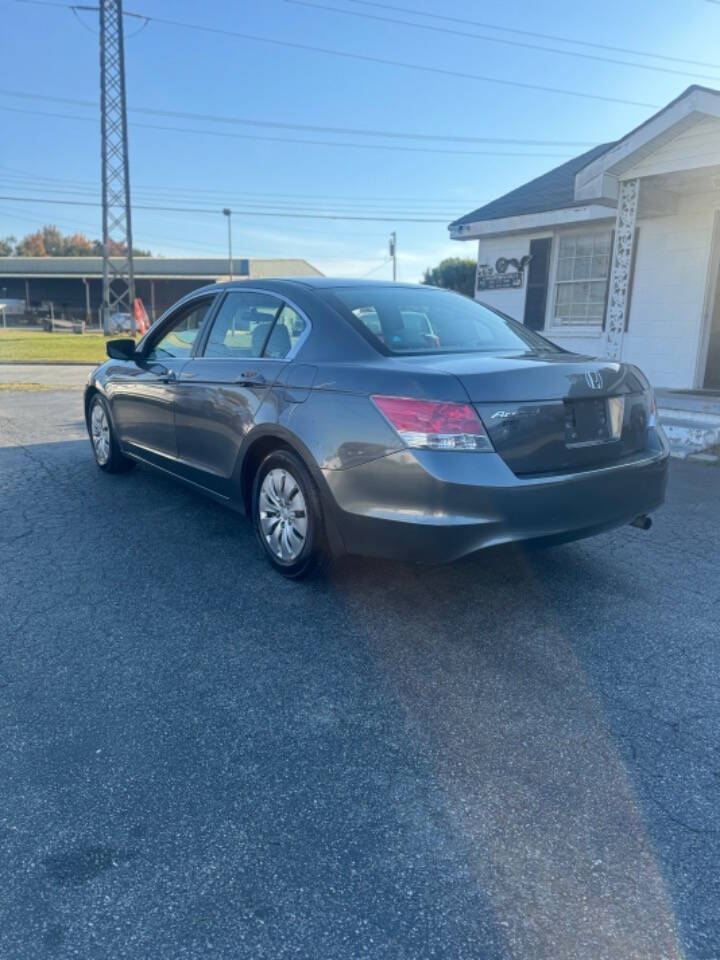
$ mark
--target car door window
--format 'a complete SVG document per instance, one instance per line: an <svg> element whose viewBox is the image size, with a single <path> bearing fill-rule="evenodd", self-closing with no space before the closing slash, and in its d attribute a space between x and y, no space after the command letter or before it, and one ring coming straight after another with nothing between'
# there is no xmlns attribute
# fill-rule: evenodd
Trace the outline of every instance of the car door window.
<svg viewBox="0 0 720 960"><path fill-rule="evenodd" d="M213 297L192 304L183 309L163 329L159 339L152 345L145 359L160 361L171 358L185 358L190 356L198 334L213 302Z"/></svg>
<svg viewBox="0 0 720 960"><path fill-rule="evenodd" d="M273 359L282 359L286 358L302 336L307 326L307 321L287 304L281 310L265 347L264 356Z"/></svg>
<svg viewBox="0 0 720 960"><path fill-rule="evenodd" d="M205 358L261 357L273 324L282 306L282 302L272 295L247 291L229 292L215 318L203 354Z"/></svg>

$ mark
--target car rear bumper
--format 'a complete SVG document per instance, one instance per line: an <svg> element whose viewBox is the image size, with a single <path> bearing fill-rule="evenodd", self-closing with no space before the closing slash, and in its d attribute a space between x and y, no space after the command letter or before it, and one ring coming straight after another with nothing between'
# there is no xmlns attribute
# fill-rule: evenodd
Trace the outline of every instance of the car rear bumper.
<svg viewBox="0 0 720 960"><path fill-rule="evenodd" d="M661 506L665 497L669 452L665 439L657 432L649 450L614 465L571 474L517 477L497 454L418 451L404 450L347 470L324 470L334 522L348 553L421 562L449 562L486 547L522 540L572 540L622 525Z"/></svg>

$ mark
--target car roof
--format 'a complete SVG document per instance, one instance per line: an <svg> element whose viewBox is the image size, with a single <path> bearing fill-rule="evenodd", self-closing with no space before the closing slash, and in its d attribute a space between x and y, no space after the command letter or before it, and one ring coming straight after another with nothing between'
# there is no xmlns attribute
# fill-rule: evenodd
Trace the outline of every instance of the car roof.
<svg viewBox="0 0 720 960"><path fill-rule="evenodd" d="M242 289L247 287L260 288L267 286L269 288L276 284L286 287L303 287L311 289L328 289L352 286L379 287L416 287L420 284L403 283L357 278L337 278L325 277L278 277L258 279L236 280L222 282L209 285L202 289Z"/></svg>

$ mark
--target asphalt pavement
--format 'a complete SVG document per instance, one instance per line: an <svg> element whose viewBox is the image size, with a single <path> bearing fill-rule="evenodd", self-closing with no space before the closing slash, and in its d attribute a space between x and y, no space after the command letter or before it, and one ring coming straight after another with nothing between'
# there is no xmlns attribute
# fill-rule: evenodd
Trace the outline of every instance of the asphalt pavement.
<svg viewBox="0 0 720 960"><path fill-rule="evenodd" d="M720 467L673 462L669 500L648 533L630 528L539 553L507 548L441 569L348 559L312 583L286 583L264 563L245 520L145 468L110 477L95 468L82 423L80 392L0 392L0 958L77 958L177 960L183 958L462 960L713 960L720 949Z"/></svg>

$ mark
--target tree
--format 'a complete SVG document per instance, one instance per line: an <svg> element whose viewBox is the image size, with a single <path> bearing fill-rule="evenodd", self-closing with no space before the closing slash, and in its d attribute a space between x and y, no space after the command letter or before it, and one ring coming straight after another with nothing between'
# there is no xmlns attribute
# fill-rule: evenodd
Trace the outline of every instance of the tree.
<svg viewBox="0 0 720 960"><path fill-rule="evenodd" d="M63 256L91 256L93 253L93 243L86 237L83 234L75 233L64 238L63 251Z"/></svg>
<svg viewBox="0 0 720 960"><path fill-rule="evenodd" d="M16 242L14 237L6 237L4 240L0 239L0 256L30 256L34 257L53 256L103 256L103 249L101 240L90 240L84 234L76 232L65 236L55 225L46 225L41 229L25 236L20 242ZM111 240L110 247L111 257L124 255L126 248L121 244ZM151 251L133 248L134 256L151 256Z"/></svg>
<svg viewBox="0 0 720 960"><path fill-rule="evenodd" d="M15 253L17 256L40 257L47 255L44 243L43 236L41 230L25 236L16 246Z"/></svg>
<svg viewBox="0 0 720 960"><path fill-rule="evenodd" d="M453 290L471 297L475 295L475 277L477 266L474 260L454 257L442 260L436 267L426 270L422 282L427 285L432 285Z"/></svg>
<svg viewBox="0 0 720 960"><path fill-rule="evenodd" d="M52 225L45 225L42 230L43 243L45 250L45 255L50 256L60 256L64 255L64 240L63 236L57 227Z"/></svg>

